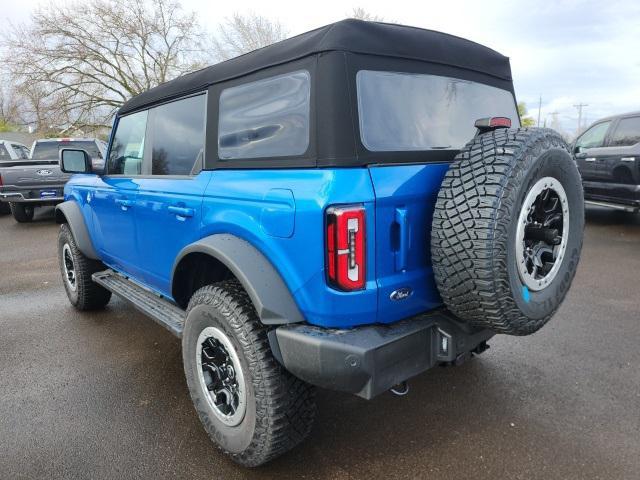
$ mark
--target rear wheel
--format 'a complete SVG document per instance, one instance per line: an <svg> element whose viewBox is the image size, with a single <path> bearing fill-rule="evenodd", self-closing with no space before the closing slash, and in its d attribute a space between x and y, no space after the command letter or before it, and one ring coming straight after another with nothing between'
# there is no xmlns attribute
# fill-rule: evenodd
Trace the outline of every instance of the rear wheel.
<svg viewBox="0 0 640 480"><path fill-rule="evenodd" d="M20 223L27 223L32 221L34 217L34 211L35 209L33 205L22 203L18 203L10 202L10 208L11 212L15 220Z"/></svg>
<svg viewBox="0 0 640 480"><path fill-rule="evenodd" d="M94 310L104 308L111 298L111 292L92 281L93 274L106 268L101 262L86 257L78 248L67 224L61 224L58 240L58 247L59 263L64 287L71 304L79 310Z"/></svg>
<svg viewBox="0 0 640 480"><path fill-rule="evenodd" d="M535 332L547 322L563 301L575 274L581 250L584 225L584 202L580 176L564 141L556 132L546 129L503 129L478 136L462 149L447 173L438 196L432 230L432 258L436 282L444 302L453 313L479 327L489 328L499 333L525 335Z"/></svg>
<svg viewBox="0 0 640 480"><path fill-rule="evenodd" d="M206 431L219 448L236 462L244 466L258 466L289 450L306 438L310 432L315 414L315 394L313 388L290 374L273 358L267 338L267 329L262 325L248 296L237 281L226 281L201 288L195 292L189 304L182 340L183 360L187 382L194 405Z"/></svg>

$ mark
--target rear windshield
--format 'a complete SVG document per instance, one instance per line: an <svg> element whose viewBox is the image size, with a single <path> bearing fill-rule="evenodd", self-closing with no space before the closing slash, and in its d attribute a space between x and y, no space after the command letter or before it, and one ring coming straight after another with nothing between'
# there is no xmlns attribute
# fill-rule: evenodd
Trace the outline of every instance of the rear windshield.
<svg viewBox="0 0 640 480"><path fill-rule="evenodd" d="M519 124L514 98L511 92L475 82L447 77L431 75L362 70L357 73L357 92L361 141L369 151L413 151L437 149L460 149L473 137L476 131L474 124L477 119L496 116L510 117L514 126Z"/></svg>
<svg viewBox="0 0 640 480"><path fill-rule="evenodd" d="M77 148L86 150L92 158L102 158L102 154L94 141L62 141L58 142L54 141L48 141L44 142L36 142L32 154L32 160L52 160L58 158L59 150L61 148Z"/></svg>

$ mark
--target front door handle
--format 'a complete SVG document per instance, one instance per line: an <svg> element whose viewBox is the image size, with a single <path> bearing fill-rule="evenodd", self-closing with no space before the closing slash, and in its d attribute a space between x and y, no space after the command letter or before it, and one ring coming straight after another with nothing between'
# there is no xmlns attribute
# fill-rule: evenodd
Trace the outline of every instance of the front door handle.
<svg viewBox="0 0 640 480"><path fill-rule="evenodd" d="M195 212L193 208L186 207L174 206L173 205L168 207L168 212L176 215L182 217L193 217Z"/></svg>
<svg viewBox="0 0 640 480"><path fill-rule="evenodd" d="M115 203L121 207L121 209L125 211L134 206L134 201L129 199L125 199L117 198L119 199L115 199Z"/></svg>
<svg viewBox="0 0 640 480"><path fill-rule="evenodd" d="M588 162L595 162L596 160L596 158L594 157L588 157L590 158L585 158L585 161Z"/></svg>

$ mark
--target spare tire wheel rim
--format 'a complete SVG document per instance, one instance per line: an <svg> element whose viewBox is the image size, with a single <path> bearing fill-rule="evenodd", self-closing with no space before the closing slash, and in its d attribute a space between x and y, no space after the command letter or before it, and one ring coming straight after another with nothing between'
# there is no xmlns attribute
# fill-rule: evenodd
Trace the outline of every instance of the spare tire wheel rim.
<svg viewBox="0 0 640 480"><path fill-rule="evenodd" d="M523 201L518 219L516 238L516 255L517 267L521 281L529 290L540 291L550 285L558 273L566 252L569 230L569 209L567 195L560 181L552 177L542 177L531 188Z"/></svg>
<svg viewBox="0 0 640 480"><path fill-rule="evenodd" d="M245 415L247 398L246 384L239 358L230 340L226 334L216 327L205 327L197 339L196 358L196 367L200 386L209 406L217 418L226 425L233 427L241 423Z"/></svg>
<svg viewBox="0 0 640 480"><path fill-rule="evenodd" d="M68 243L65 243L62 250L62 263L64 274L64 278L69 288L73 291L75 291L77 287L77 283L76 270L74 261L71 249Z"/></svg>

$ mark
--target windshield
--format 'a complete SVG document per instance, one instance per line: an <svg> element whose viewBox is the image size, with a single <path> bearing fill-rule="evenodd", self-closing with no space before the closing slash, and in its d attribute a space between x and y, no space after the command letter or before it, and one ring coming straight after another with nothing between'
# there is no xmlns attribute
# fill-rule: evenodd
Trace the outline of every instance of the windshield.
<svg viewBox="0 0 640 480"><path fill-rule="evenodd" d="M461 149L476 133L475 120L488 117L509 117L515 127L520 124L513 95L509 91L470 81L434 75L362 70L357 73L357 92L361 138L364 145L369 151L413 151L439 149Z"/></svg>
<svg viewBox="0 0 640 480"><path fill-rule="evenodd" d="M92 158L102 158L102 154L98 148L95 141L44 141L42 142L36 142L31 157L34 160L53 160L58 158L59 149L64 148L77 148L86 150Z"/></svg>

